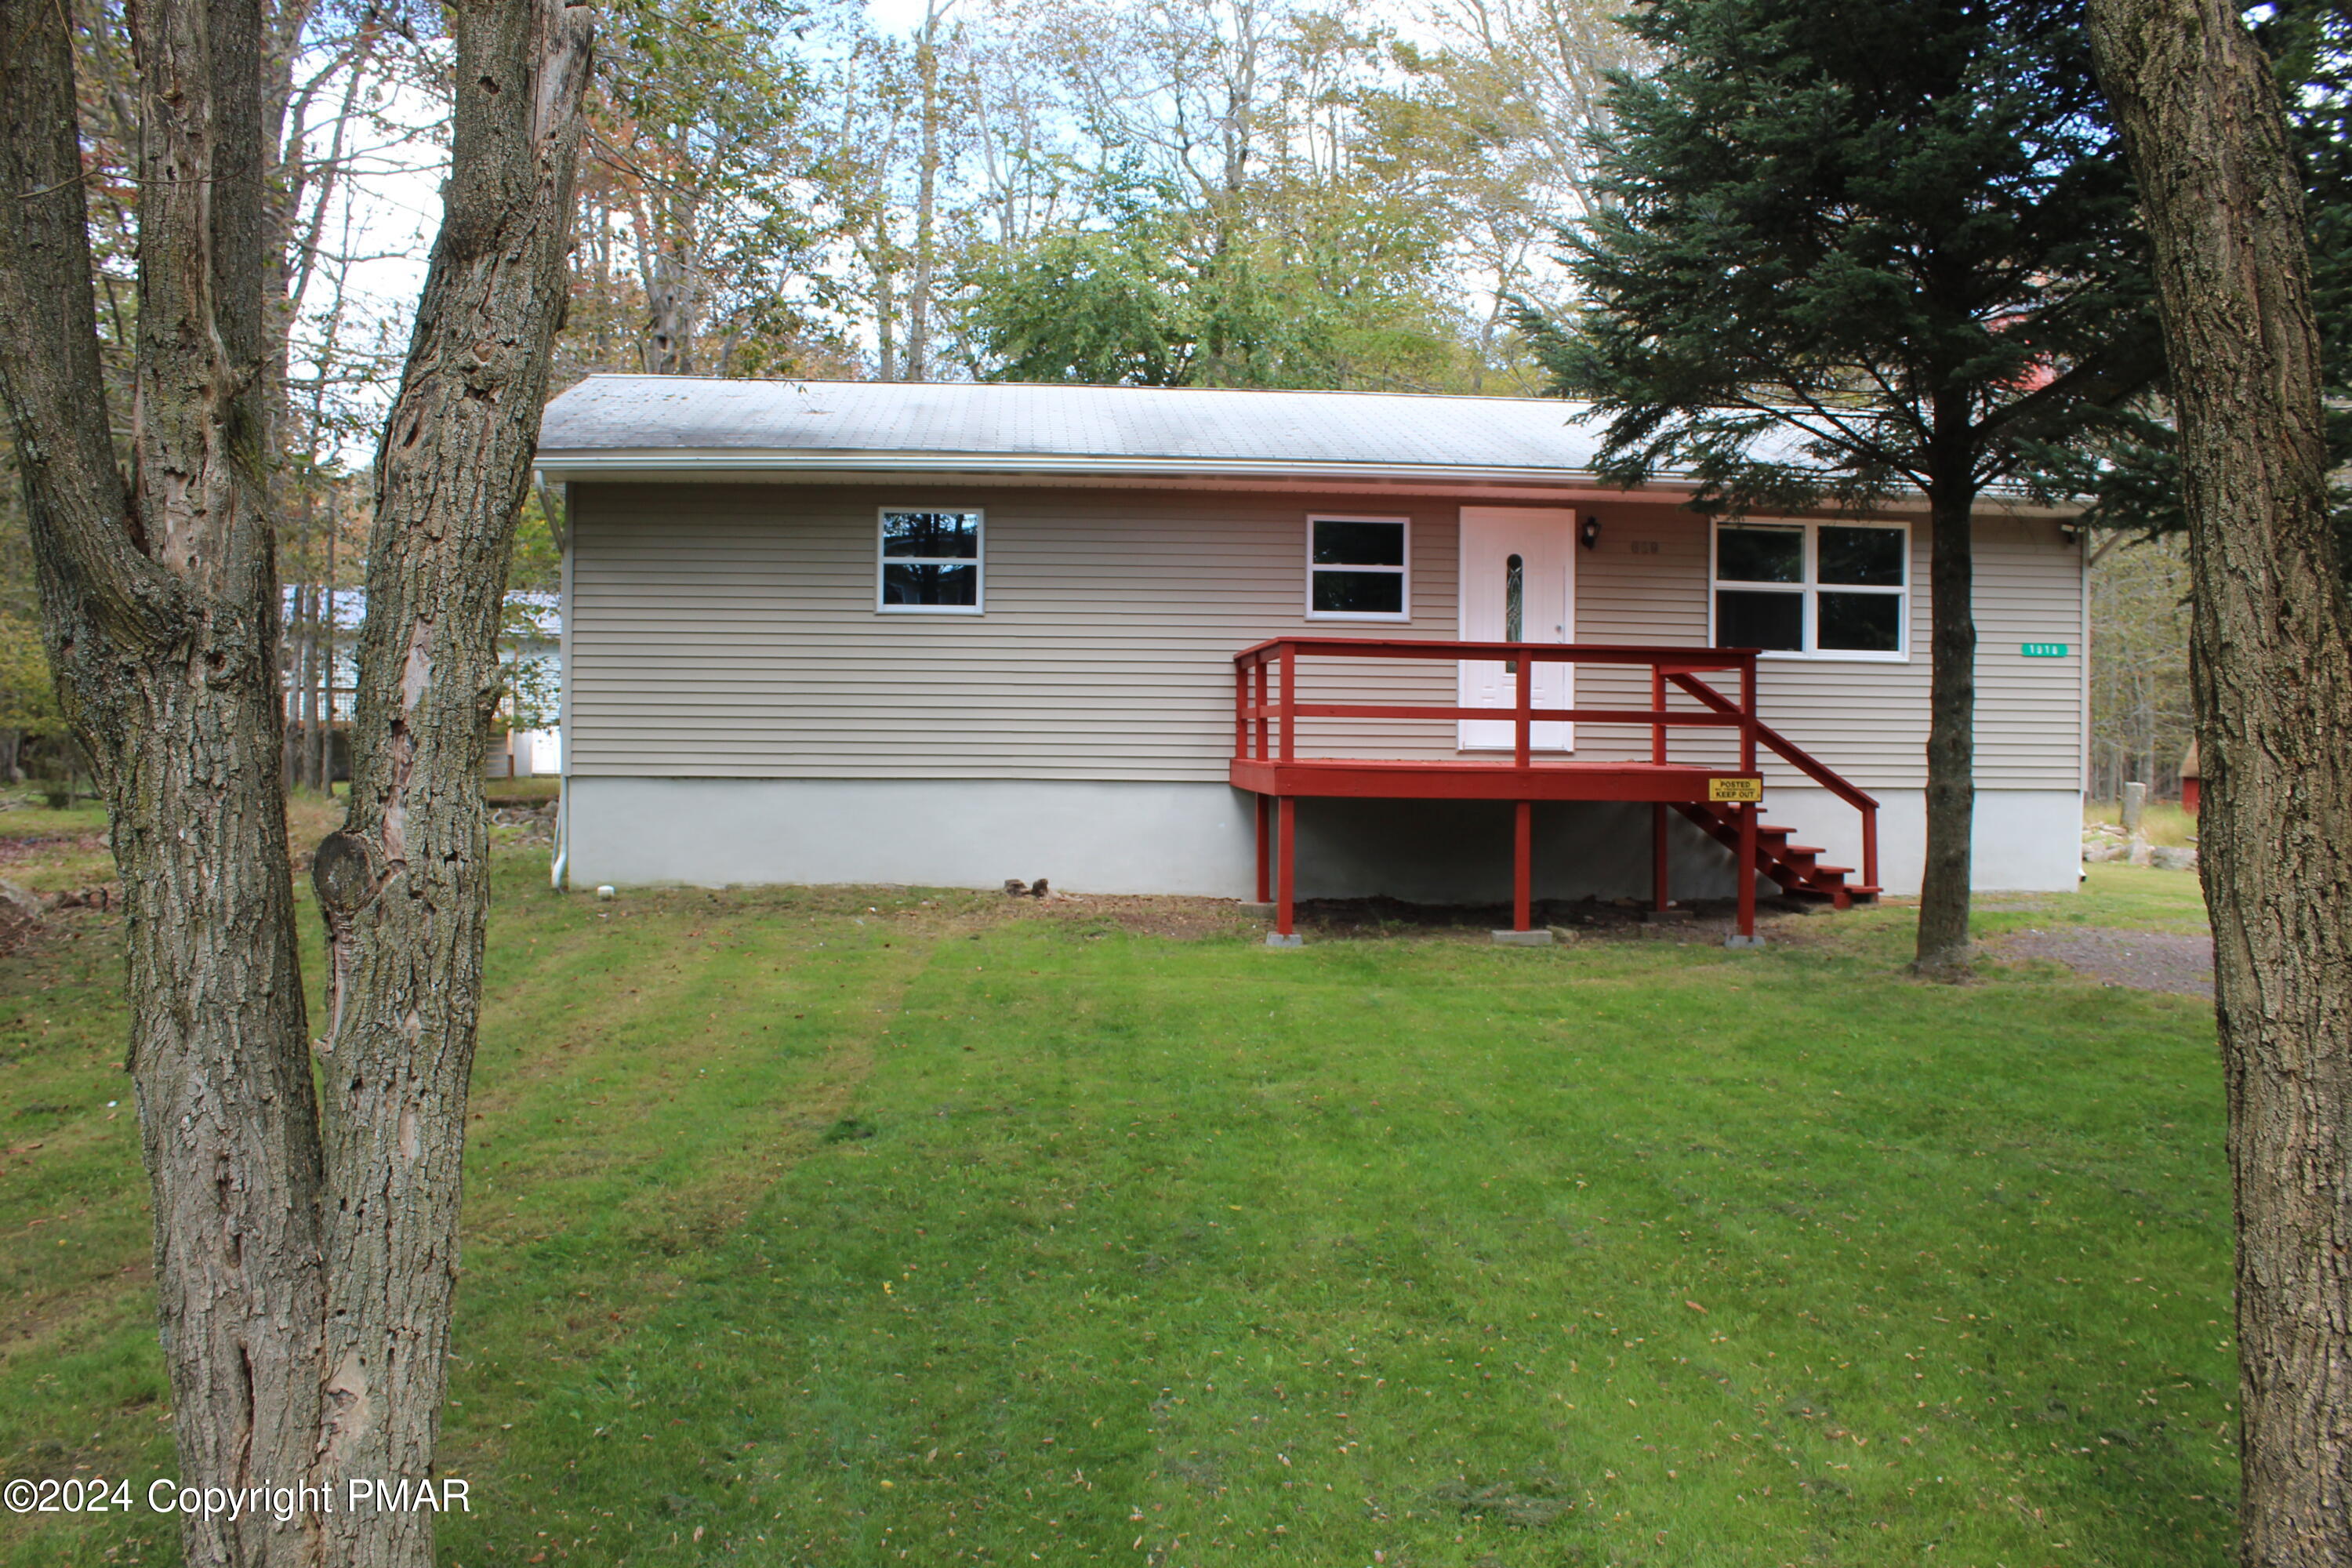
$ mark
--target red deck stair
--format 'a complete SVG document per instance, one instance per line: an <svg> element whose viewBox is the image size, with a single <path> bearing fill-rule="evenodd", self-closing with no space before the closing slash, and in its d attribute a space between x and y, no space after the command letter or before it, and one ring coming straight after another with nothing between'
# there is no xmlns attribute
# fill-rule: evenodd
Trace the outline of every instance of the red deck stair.
<svg viewBox="0 0 2352 1568"><path fill-rule="evenodd" d="M1275 903L1276 937L1288 944L1293 937L1295 805L1300 798L1489 799L1513 804L1514 928L1530 930L1532 809L1538 800L1647 802L1652 805L1653 891L1656 909L1669 908L1668 808L1676 809L1731 850L1738 867L1735 945L1754 943L1756 879L1765 876L1793 896L1827 900L1840 909L1877 897L1876 801L1762 722L1757 711L1757 649L1285 637L1256 645L1234 656L1234 743L1229 782L1255 795L1258 898ZM1307 658L1501 662L1517 678L1510 707L1297 700L1297 666ZM1505 756L1414 761L1298 756L1297 727L1301 720L1336 719L1424 721L1502 721L1511 725L1512 750ZM1853 868L1823 864L1819 847L1790 843L1790 829L1759 820L1765 784L1759 754L1768 752L1853 809L1860 816L1861 881L1848 882ZM1539 663L1645 668L1649 677L1649 701L1642 707L1538 707L1532 674ZM1538 760L1532 747L1534 726L1554 722L1646 730L1650 754L1603 762ZM1708 762L1670 760L1669 734L1692 730L1716 742ZM1728 673L1738 679L1737 699L1713 688L1703 676ZM1671 703L1675 694L1696 700L1696 708Z"/></svg>
<svg viewBox="0 0 2352 1568"><path fill-rule="evenodd" d="M1757 831L1758 868L1791 897L1825 900L1839 910L1876 900L1879 888L1847 881L1854 868L1820 862L1822 847L1790 843L1791 828L1759 821ZM1740 847L1738 808L1713 803L1677 803L1675 809L1736 854Z"/></svg>

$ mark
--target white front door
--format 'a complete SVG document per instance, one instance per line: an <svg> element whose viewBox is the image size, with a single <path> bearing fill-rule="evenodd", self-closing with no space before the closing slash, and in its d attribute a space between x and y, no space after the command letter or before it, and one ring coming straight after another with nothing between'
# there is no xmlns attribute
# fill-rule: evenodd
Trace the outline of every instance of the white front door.
<svg viewBox="0 0 2352 1568"><path fill-rule="evenodd" d="M1569 510L1502 507L1463 508L1460 522L1459 635L1463 640L1566 644L1573 638L1575 515ZM1459 668L1459 706L1511 710L1516 705L1516 661L1461 661ZM1531 668L1532 703L1537 708L1564 708L1572 705L1572 667L1564 662L1538 662ZM1507 721L1466 720L1459 721L1461 749L1513 749L1516 743L1514 725ZM1572 749L1572 725L1556 721L1533 724L1530 746L1536 751L1562 752Z"/></svg>

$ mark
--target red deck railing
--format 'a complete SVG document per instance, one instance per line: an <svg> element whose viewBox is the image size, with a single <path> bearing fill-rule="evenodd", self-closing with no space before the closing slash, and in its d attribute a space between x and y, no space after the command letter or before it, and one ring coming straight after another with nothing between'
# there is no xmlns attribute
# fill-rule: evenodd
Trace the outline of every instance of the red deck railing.
<svg viewBox="0 0 2352 1568"><path fill-rule="evenodd" d="M1529 797L1649 799L1658 803L1657 879L1662 899L1665 876L1664 802L1688 803L1686 774L1731 773L1757 778L1759 748L1781 758L1862 815L1863 884L1874 890L1878 884L1876 801L1761 721L1758 712L1757 649L1279 637L1234 655L1234 755L1236 782L1267 773L1262 763L1297 764L1298 721L1308 719L1507 721L1512 726L1511 779L1496 785L1517 795L1516 913L1519 930L1528 928ZM1356 700L1299 700L1299 664L1318 657L1355 660L1496 661L1514 664L1514 701L1508 708ZM1650 678L1649 707L1537 707L1532 696L1537 664L1594 665L1647 668ZM1536 763L1533 726L1554 721L1648 729L1648 763ZM1669 736L1677 731L1733 731L1738 757L1732 770L1673 762ZM1276 784L1283 857L1277 931L1290 931L1290 838L1293 789ZM1748 802L1738 806L1738 855L1743 868L1756 868L1757 806ZM1503 773L1501 763L1475 760L1387 765L1434 773ZM1570 773L1609 777L1605 789L1559 788ZM1743 878L1740 931L1752 936L1752 876ZM1717 672L1738 676L1737 700L1699 678ZM1266 896L1266 828L1261 786L1261 898ZM1696 700L1697 708L1669 706L1669 689ZM1393 790L1400 795L1435 793L1424 784ZM1391 794L1375 781L1347 793ZM1346 766L1335 759L1315 759L1307 767ZM1287 767L1275 776L1297 779L1300 770Z"/></svg>
<svg viewBox="0 0 2352 1568"><path fill-rule="evenodd" d="M1532 725L1554 721L1650 726L1654 763L1665 762L1665 731L1671 727L1736 728L1739 732L1739 772L1753 773L1759 727L1755 716L1757 650L1591 645L1338 638L1275 638L1235 655L1236 757L1244 759L1292 761L1296 753L1296 720L1302 718L1340 718L1513 721L1515 766L1531 766ZM1298 661L1312 657L1378 659L1516 662L1515 704L1502 708L1350 701L1300 703L1296 697ZM1651 709L1536 708L1532 701L1533 670L1537 663L1647 666L1654 674ZM1668 710L1663 684L1670 679L1715 699L1705 710ZM1695 679L1710 671L1738 671L1741 695L1736 706Z"/></svg>

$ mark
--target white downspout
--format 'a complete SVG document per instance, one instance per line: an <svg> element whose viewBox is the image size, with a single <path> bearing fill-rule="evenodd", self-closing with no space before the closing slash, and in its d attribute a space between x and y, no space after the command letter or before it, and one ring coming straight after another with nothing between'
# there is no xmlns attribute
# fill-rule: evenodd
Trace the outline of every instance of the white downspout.
<svg viewBox="0 0 2352 1568"><path fill-rule="evenodd" d="M572 701L572 544L573 510L570 483L561 485L564 523L559 570L559 796L555 827L556 837L551 869L551 887L558 892L565 890L570 836L569 819L572 799L570 785L574 740L571 719Z"/></svg>

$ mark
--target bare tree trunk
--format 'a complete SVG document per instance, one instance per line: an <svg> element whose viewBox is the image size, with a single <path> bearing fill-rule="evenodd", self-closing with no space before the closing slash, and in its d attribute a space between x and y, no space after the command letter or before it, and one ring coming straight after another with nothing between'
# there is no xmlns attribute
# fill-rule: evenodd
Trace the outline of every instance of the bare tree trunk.
<svg viewBox="0 0 2352 1568"><path fill-rule="evenodd" d="M290 628L290 683L296 723L289 746L289 783L294 787L310 787L315 784L309 766L317 721L318 674L316 660L316 641L319 591L314 584L300 584L294 595L294 613ZM307 487L304 510L309 510Z"/></svg>
<svg viewBox="0 0 2352 1568"><path fill-rule="evenodd" d="M330 978L323 1118L332 1204L324 1215L329 1289L323 1478L429 1474L444 1394L467 1100L478 1009L488 863L481 776L488 720L500 692L495 650L512 534L527 486L566 288L574 165L593 30L590 8L559 0L458 0L452 181L401 389L379 452L349 817L319 848L313 872L329 932ZM376 1519L339 1513L324 1521L339 1564L430 1564L433 1515L412 1511Z"/></svg>
<svg viewBox="0 0 2352 1568"><path fill-rule="evenodd" d="M688 375L695 374L692 353L688 293L691 283L686 266L666 247L656 248L647 268L646 286L648 313L648 353L646 367L650 374Z"/></svg>
<svg viewBox="0 0 2352 1568"><path fill-rule="evenodd" d="M335 576L337 563L337 530L331 517L325 542L323 570L322 616L315 630L315 650L320 687L320 727L313 738L314 752L313 772L321 791L331 797L334 770L334 757L336 667L340 650Z"/></svg>
<svg viewBox="0 0 2352 1568"><path fill-rule="evenodd" d="M263 220L267 226L265 305L268 384L266 404L273 430L284 434L289 415L288 379L292 309L300 290L291 286L294 268L289 245L301 199L301 146L289 142L287 121L293 107L295 66L314 6L314 0L263 0L265 14L258 31L261 134L264 152Z"/></svg>
<svg viewBox="0 0 2352 1568"><path fill-rule="evenodd" d="M908 315L905 358L905 379L918 384L929 380L930 333L936 253L936 198L940 153L941 105L939 86L938 30L946 8L937 0L930 0L914 53L920 91L920 127L913 279L908 303Z"/></svg>
<svg viewBox="0 0 2352 1568"><path fill-rule="evenodd" d="M878 379L887 383L898 380L898 363L895 332L896 304L894 270L888 260L894 247L888 229L890 206L887 202L877 204L873 220L874 255L871 264L875 278L876 322L877 340Z"/></svg>
<svg viewBox="0 0 2352 1568"><path fill-rule="evenodd" d="M1975 624L1972 599L1972 516L1975 492L1961 458L1941 467L1958 471L1937 474L1931 510L1930 606L1931 616L1930 721L1927 744L1926 849L1914 968L1921 974L1945 976L1959 973L1969 962L1972 865ZM1947 410L1939 404L1935 416L1939 426L1947 422ZM1965 408L1951 413L1953 421L1965 424Z"/></svg>
<svg viewBox="0 0 2352 1568"><path fill-rule="evenodd" d="M2200 828L2201 874L2215 931L2217 991L2236 1201L2242 1463L2241 1561L2271 1568L2317 1568L2352 1562L2352 1205L2347 1205L2346 1118L2352 1110L2352 622L2327 520L2319 343L2311 306L2300 184L2268 61L2222 0L2091 0L2090 16L2099 76L2116 109L2153 242L2158 298L2179 423L2193 595L2191 666L2203 785Z"/></svg>
<svg viewBox="0 0 2352 1568"><path fill-rule="evenodd" d="M253 0L154 0L131 8L141 88L141 251L132 444L138 479L128 495L114 463L98 352L72 60L63 8L45 0L0 0L0 377L26 480L47 639L64 707L110 805L125 904L131 1060L155 1213L157 1290L183 1483L229 1487L299 1482L310 1475L319 1419L320 1160L284 831L278 593L268 496L265 279L270 235L262 208L258 9ZM183 1519L183 1553L191 1565L296 1563L310 1552L309 1525L252 1515Z"/></svg>

